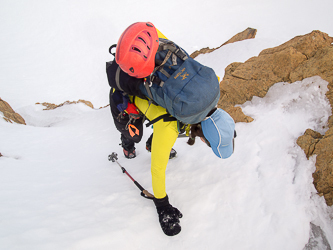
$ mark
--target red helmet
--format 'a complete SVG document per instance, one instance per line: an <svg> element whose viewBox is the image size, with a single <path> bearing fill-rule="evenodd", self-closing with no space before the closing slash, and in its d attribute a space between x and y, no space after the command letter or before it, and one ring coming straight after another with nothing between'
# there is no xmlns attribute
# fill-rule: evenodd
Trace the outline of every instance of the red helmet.
<svg viewBox="0 0 333 250"><path fill-rule="evenodd" d="M155 55L159 46L159 42L158 35L156 29L152 23L148 22L138 22L131 25L123 32L118 41L116 52L116 61L122 70L131 76L138 78L143 78L148 76L152 73L155 66Z"/></svg>

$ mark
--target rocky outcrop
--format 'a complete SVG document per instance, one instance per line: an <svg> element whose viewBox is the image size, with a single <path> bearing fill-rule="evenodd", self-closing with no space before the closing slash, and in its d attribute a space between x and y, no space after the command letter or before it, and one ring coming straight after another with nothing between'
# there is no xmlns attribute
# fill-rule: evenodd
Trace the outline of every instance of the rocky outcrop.
<svg viewBox="0 0 333 250"><path fill-rule="evenodd" d="M333 127L330 127L323 137L318 133L309 129L302 136L298 138L297 143L304 151L309 158L312 155L317 155L316 160L316 170L313 174L313 182L317 190L319 195L324 197L326 201L327 205L332 206L333 204L333 140Z"/></svg>
<svg viewBox="0 0 333 250"><path fill-rule="evenodd" d="M244 40L249 39L255 38L257 31L258 30L249 27L245 30L237 34L230 39L226 42L222 44L219 48L227 44L228 44Z"/></svg>
<svg viewBox="0 0 333 250"><path fill-rule="evenodd" d="M315 144L315 149L312 153L317 155L316 160L316 170L313 174L313 181L316 188L319 194L319 195L323 195L326 201L327 205L332 206L333 204L333 145L333 139L332 135L333 131L333 126L325 133L324 137Z"/></svg>
<svg viewBox="0 0 333 250"><path fill-rule="evenodd" d="M317 75L329 82L328 86L329 90L326 95L328 98L332 107L333 107L333 45L329 45L324 47L318 48L309 59L302 64L298 66L295 70L290 73L290 81L295 82L293 81L298 81L311 76ZM330 40L331 44L333 41L333 37Z"/></svg>
<svg viewBox="0 0 333 250"><path fill-rule="evenodd" d="M58 105L51 103L44 102L42 103L36 103L37 105L41 105L45 106L44 110L50 110L55 109L59 107L61 107L65 105L81 103L83 103L88 106L92 108L92 109L94 108L92 103L89 101L87 101L79 99L78 101L67 101Z"/></svg>
<svg viewBox="0 0 333 250"><path fill-rule="evenodd" d="M0 98L0 112L4 113L3 114L3 119L11 123L16 122L14 123L22 124L26 125L25 121L22 117L22 116L15 112L8 103Z"/></svg>
<svg viewBox="0 0 333 250"><path fill-rule="evenodd" d="M204 48L196 51L191 54L190 57L194 58L201 54L204 54L212 52L217 49L218 49L227 44L235 42L244 40L249 39L255 38L257 30L252 28L247 28L247 29L237 34L230 39L226 42L219 46L220 47L210 49L209 47Z"/></svg>
<svg viewBox="0 0 333 250"><path fill-rule="evenodd" d="M323 136L319 133L310 129L307 129L304 134L297 139L297 144L302 148L305 153L307 158L309 159L310 156L314 154L316 144L320 141L319 140L323 138Z"/></svg>
<svg viewBox="0 0 333 250"><path fill-rule="evenodd" d="M235 108L234 105L241 104L252 99L253 96L264 97L271 86L278 82L294 82L312 76L319 75L325 80L331 82L332 66L332 45L333 39L326 34L319 31L314 31L309 34L296 37L289 41L277 47L264 50L260 53L258 57L253 57L243 63L231 63L225 70L225 75L220 85L221 97L219 101L218 106L233 115L236 122L251 122L252 118L243 114L240 108Z"/></svg>
<svg viewBox="0 0 333 250"><path fill-rule="evenodd" d="M271 86L278 82L290 82L300 81L306 78L314 76L319 76L328 82L328 91L326 94L333 108L333 38L319 31L315 31L303 36L298 36L283 44L277 47L264 50L256 57L251 58L244 63L233 63L228 66L225 71L225 75L220 85L221 96L218 105L221 108L225 110L233 117L236 122L251 122L253 119L243 113L240 107L233 107L237 104L242 104L247 101L251 100L253 96L264 97ZM315 186L319 194L325 197L326 202L329 206L333 205L333 119L331 115L329 122L329 129L323 136L317 132L308 129L297 141L298 145L302 148L308 158L313 154L317 154L316 163L316 170L313 176Z"/></svg>

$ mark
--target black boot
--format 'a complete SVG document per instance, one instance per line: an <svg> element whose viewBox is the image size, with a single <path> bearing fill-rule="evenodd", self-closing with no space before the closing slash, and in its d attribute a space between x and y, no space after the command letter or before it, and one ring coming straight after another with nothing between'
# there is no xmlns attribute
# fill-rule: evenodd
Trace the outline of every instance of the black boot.
<svg viewBox="0 0 333 250"><path fill-rule="evenodd" d="M132 140L128 139L122 135L121 136L121 145L123 148L123 152L126 158L131 159L135 158L136 156L135 148L134 146L134 142Z"/></svg>
<svg viewBox="0 0 333 250"><path fill-rule="evenodd" d="M169 160L170 159L171 159L175 157L176 157L177 153L175 149L172 148L170 152Z"/></svg>
<svg viewBox="0 0 333 250"><path fill-rule="evenodd" d="M153 133L152 133L146 142L146 150L149 152L151 152L151 148L152 142Z"/></svg>

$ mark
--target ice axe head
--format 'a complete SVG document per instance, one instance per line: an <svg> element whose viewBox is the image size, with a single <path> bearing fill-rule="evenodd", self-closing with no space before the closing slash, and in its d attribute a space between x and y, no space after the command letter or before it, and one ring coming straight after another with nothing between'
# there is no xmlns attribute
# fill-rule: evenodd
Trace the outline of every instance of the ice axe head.
<svg viewBox="0 0 333 250"><path fill-rule="evenodd" d="M118 160L117 155L114 151L112 154L108 156L109 161L116 162L114 161Z"/></svg>

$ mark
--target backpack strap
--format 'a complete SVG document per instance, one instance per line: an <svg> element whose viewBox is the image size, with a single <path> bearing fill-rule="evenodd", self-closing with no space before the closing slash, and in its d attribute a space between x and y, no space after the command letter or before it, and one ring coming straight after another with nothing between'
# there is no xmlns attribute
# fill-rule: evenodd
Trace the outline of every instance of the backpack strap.
<svg viewBox="0 0 333 250"><path fill-rule="evenodd" d="M160 41L160 46L159 44L158 52L165 50L168 50L175 54L178 57L184 61L188 58L188 57L185 52L181 49L176 47L172 42L166 43Z"/></svg>
<svg viewBox="0 0 333 250"><path fill-rule="evenodd" d="M170 76L163 68L164 65L172 55L173 52L170 50L169 49L163 61L159 66L155 67L153 71L150 76L150 81L153 83L156 83L156 81L154 82L155 78L158 78L153 74L157 71L159 71L164 74L167 73L166 77L170 77ZM164 81L162 81L159 79L160 80L158 84L159 85L162 87L164 83Z"/></svg>
<svg viewBox="0 0 333 250"><path fill-rule="evenodd" d="M119 90L123 91L123 92L125 91L121 88L120 83L120 75L121 69L119 65L116 71L115 78L115 80L116 84Z"/></svg>
<svg viewBox="0 0 333 250"><path fill-rule="evenodd" d="M153 102L153 98L152 93L150 89L150 86L147 81L144 81L144 86L146 89L149 97Z"/></svg>
<svg viewBox="0 0 333 250"><path fill-rule="evenodd" d="M187 55L181 48L177 48L174 43L170 41L166 42L160 40L158 51L159 52L166 50L168 51L162 63L156 67L153 71L150 76L150 82L159 85L161 88L164 84L164 82L155 75L154 75L156 71L158 71L165 75L169 79L170 75L163 67L170 57L171 57L172 61L172 66L177 64L177 57L184 61L189 58L188 57ZM148 92L147 86L146 89L149 94L150 90Z"/></svg>
<svg viewBox="0 0 333 250"><path fill-rule="evenodd" d="M120 90L124 92L125 91L121 88L120 83L120 75L121 69L118 64L118 67L116 71L115 78L115 82L119 90ZM114 45L111 45L109 49L109 53L115 57L115 51L113 54L112 49L115 48L116 48L117 44L112 44ZM111 64L114 62L112 61L109 63Z"/></svg>
<svg viewBox="0 0 333 250"><path fill-rule="evenodd" d="M177 119L169 114L167 113L162 115L161 115L156 118L152 120L148 123L147 122L146 127L148 127L153 124L157 122L162 119L163 119L164 122L175 121L177 121Z"/></svg>

